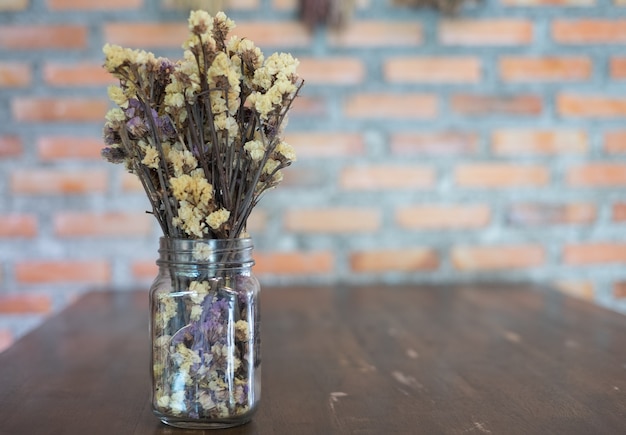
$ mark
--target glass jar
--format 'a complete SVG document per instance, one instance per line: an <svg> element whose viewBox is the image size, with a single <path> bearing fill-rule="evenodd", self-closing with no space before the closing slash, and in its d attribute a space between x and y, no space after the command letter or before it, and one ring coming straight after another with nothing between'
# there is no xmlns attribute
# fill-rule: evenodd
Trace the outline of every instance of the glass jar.
<svg viewBox="0 0 626 435"><path fill-rule="evenodd" d="M259 283L252 273L252 240L248 238L230 240L216 239L189 240L165 238L160 239L159 273L151 287L150 296L150 331L152 343L152 410L165 424L185 428L224 428L242 424L250 420L257 407L261 393Z"/></svg>

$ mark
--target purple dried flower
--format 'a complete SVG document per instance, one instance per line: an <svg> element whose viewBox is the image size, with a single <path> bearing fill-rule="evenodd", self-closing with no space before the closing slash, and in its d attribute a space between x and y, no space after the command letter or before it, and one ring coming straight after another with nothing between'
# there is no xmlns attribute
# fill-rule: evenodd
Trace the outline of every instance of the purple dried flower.
<svg viewBox="0 0 626 435"><path fill-rule="evenodd" d="M124 150L118 147L107 147L102 149L101 156L109 162L112 163L123 163L127 156Z"/></svg>
<svg viewBox="0 0 626 435"><path fill-rule="evenodd" d="M130 134L136 137L142 137L149 131L146 124L139 116L135 116L126 123L126 127Z"/></svg>
<svg viewBox="0 0 626 435"><path fill-rule="evenodd" d="M158 61L160 62L159 67L159 73L160 75L169 76L174 69L175 65L172 61L167 58L159 58Z"/></svg>
<svg viewBox="0 0 626 435"><path fill-rule="evenodd" d="M155 118L155 122L158 130L161 136L166 139L171 139L176 137L176 130L169 116L166 115Z"/></svg>
<svg viewBox="0 0 626 435"><path fill-rule="evenodd" d="M136 98L130 98L129 101L129 109L126 110L128 110L132 108L135 109L141 110L142 108L142 103Z"/></svg>
<svg viewBox="0 0 626 435"><path fill-rule="evenodd" d="M104 141L106 145L113 145L118 144L121 142L121 138L117 130L116 130L111 126L106 124L103 130L103 135Z"/></svg>

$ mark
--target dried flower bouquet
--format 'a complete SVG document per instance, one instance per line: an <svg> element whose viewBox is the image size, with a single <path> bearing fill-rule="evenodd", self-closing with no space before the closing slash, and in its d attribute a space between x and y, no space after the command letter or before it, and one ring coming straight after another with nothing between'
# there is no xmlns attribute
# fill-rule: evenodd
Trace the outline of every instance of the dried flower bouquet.
<svg viewBox="0 0 626 435"><path fill-rule="evenodd" d="M109 97L118 106L107 113L104 129L105 147L101 154L110 162L121 163L140 180L151 203L151 211L164 231L162 242L188 240L182 255L199 264L236 262L235 248L246 237L247 219L263 193L279 184L282 179L281 171L296 159L294 151L281 137L289 109L303 83L296 73L298 62L290 54L276 53L266 58L251 40L229 35L235 24L221 12L212 17L205 11L192 11L189 18L189 37L183 44L184 58L176 62L155 57L152 53L105 44L105 69L120 80L120 86L109 87ZM184 419L227 419L248 413L255 403L252 393L258 355L252 351L257 347L258 321L253 288L256 281L240 276L219 276L219 269L201 266L177 276L173 266L169 283L155 281L155 285L168 285L170 290L156 294L152 301L154 406L156 414ZM228 242L225 249L216 250L208 239Z"/></svg>
<svg viewBox="0 0 626 435"><path fill-rule="evenodd" d="M288 54L276 52L266 59L252 41L235 36L227 39L235 24L223 13L218 13L214 18L204 11L192 11L189 20L190 36L183 44L185 58L175 63L165 58L156 58L152 53L106 44L104 48L106 69L120 80L120 86L109 87L109 98L119 106L107 112L104 137L107 146L102 153L109 162L125 164L128 170L139 177L152 205L152 211L167 237L188 238L237 238L245 232L247 218L263 192L276 186L282 179L281 171L296 159L294 151L281 137L287 114L302 84L296 72L298 61Z"/></svg>

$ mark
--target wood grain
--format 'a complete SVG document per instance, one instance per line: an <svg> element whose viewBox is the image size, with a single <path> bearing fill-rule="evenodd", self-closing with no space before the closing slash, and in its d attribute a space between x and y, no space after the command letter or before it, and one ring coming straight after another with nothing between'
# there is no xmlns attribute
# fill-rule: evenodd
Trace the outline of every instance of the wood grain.
<svg viewBox="0 0 626 435"><path fill-rule="evenodd" d="M553 292L527 285L487 285L436 287L340 287L264 289L262 295L263 337L263 389L260 410L250 424L222 432L228 434L609 434L626 433L626 317ZM174 429L161 424L151 413L149 398L147 299L146 292L101 292L89 294L0 355L0 435L169 434L204 433Z"/></svg>

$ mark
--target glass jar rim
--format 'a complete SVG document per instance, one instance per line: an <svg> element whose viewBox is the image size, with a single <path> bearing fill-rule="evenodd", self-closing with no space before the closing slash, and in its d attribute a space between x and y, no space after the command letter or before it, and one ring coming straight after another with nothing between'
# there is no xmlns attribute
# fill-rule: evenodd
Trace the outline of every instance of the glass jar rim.
<svg viewBox="0 0 626 435"><path fill-rule="evenodd" d="M182 265L187 264L211 263L225 267L244 267L251 266L255 263L252 258L253 242L251 237L232 239L187 239L179 238L161 237L159 247L159 258L156 264L178 264Z"/></svg>

